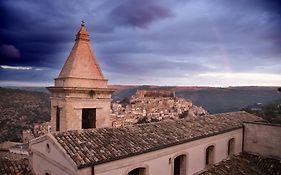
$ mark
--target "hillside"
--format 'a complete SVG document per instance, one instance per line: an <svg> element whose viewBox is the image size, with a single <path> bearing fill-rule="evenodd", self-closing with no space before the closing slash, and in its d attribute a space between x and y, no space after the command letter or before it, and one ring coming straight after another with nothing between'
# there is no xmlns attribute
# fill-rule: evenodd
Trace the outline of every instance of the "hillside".
<svg viewBox="0 0 281 175"><path fill-rule="evenodd" d="M254 104L258 103L264 106L273 102L281 102L281 93L278 92L276 87L235 87L225 88L203 87L174 87L152 86L129 86L115 85L110 87L117 89L113 96L113 100L122 99L126 97L130 97L136 93L137 89L172 89L176 90L176 96L192 100L193 104L197 106L201 106L210 113L217 113L234 111L238 111L244 108L244 109ZM0 124L1 128L0 133L0 142L4 140L19 141L21 137L21 131L24 129L30 129L33 127L33 123L38 122L44 122L50 120L50 102L49 98L50 94L46 93L46 88L25 88L22 90L18 86L17 88L13 87L13 89L4 88L0 88ZM263 112L265 113L259 116L265 116L268 112ZM280 106L278 103L274 106Z"/></svg>
<svg viewBox="0 0 281 175"><path fill-rule="evenodd" d="M32 129L33 123L38 122L44 122L50 120L50 105L49 94L40 92L35 92L13 89L0 88L0 124L1 128L0 133L0 142L7 140L16 141L20 141L21 137L21 131L24 129Z"/></svg>
<svg viewBox="0 0 281 175"><path fill-rule="evenodd" d="M266 105L258 103L252 105L242 109L243 110L245 111L261 117L267 120L272 123L274 123L281 124L281 99L278 100L267 104Z"/></svg>

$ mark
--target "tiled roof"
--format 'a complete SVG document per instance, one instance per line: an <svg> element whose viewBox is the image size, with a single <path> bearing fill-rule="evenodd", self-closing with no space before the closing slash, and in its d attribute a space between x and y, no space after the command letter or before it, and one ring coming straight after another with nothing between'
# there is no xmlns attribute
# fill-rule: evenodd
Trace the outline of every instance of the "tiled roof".
<svg viewBox="0 0 281 175"><path fill-rule="evenodd" d="M207 171L200 174L201 175L227 175L231 174L244 175L280 175L281 173L281 163L279 160L253 155L247 154L243 154L241 155L232 157L228 160L221 162L217 165L215 165L212 167Z"/></svg>
<svg viewBox="0 0 281 175"><path fill-rule="evenodd" d="M30 167L29 168L27 157L25 156L16 155L8 152L1 152L0 155L0 174L3 175L32 175Z"/></svg>
<svg viewBox="0 0 281 175"><path fill-rule="evenodd" d="M9 149L10 148L16 145L20 144L22 143L16 142L7 141L0 143L0 151L8 151Z"/></svg>
<svg viewBox="0 0 281 175"><path fill-rule="evenodd" d="M85 167L115 160L157 150L184 143L194 140L241 128L244 121L257 121L262 119L246 112L233 112L231 113L227 113L203 116L200 116L194 119L186 119L171 121L166 121L154 123L135 125L128 126L120 128L107 128L93 129L58 132L53 134L59 143L79 168Z"/></svg>

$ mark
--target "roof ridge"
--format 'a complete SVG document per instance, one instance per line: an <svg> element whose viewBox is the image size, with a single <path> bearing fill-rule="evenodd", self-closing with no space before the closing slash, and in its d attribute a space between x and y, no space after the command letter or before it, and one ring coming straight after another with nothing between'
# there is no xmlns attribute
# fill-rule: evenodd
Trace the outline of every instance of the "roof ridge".
<svg viewBox="0 0 281 175"><path fill-rule="evenodd" d="M194 122L206 119L206 118L211 117L221 116L222 115L237 114L241 113L253 116L260 118L260 117L254 115L244 111L236 111L232 112L228 112L213 114L209 114L202 116L197 116L196 118L192 119L186 118L174 120L166 120L155 122L145 123L139 124L135 124L124 126L113 128L115 127L105 128L92 128L88 129L74 130L60 131L52 133L55 136L59 134L70 133L77 133L77 134L81 133L94 131L98 132L99 130L110 129L114 130L119 129L124 129L129 128L127 129L137 128L145 126L152 126L159 125L167 123L178 123L182 121L190 122Z"/></svg>

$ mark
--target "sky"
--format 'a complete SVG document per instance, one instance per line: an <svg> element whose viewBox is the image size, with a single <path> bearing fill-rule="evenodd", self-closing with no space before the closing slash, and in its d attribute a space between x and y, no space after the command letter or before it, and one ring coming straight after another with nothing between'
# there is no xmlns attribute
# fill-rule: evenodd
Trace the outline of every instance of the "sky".
<svg viewBox="0 0 281 175"><path fill-rule="evenodd" d="M203 86L281 86L281 2L273 0L125 0L66 0L0 0L0 86L50 86L54 83L53 79L57 77L74 43L75 35L80 28L81 20L85 20L87 30L90 34L91 43L102 70L110 84L138 85Z"/></svg>

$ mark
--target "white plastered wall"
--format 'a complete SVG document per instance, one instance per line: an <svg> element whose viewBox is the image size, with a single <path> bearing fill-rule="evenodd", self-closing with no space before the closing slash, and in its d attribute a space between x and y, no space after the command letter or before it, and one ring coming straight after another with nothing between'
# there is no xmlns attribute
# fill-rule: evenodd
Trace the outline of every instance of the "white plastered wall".
<svg viewBox="0 0 281 175"><path fill-rule="evenodd" d="M256 123L252 123L248 122L250 123L245 123L244 146L244 151L252 154L256 154L270 157L275 158L281 160L281 125L274 124Z"/></svg>
<svg viewBox="0 0 281 175"><path fill-rule="evenodd" d="M33 172L37 175L44 175L47 173L50 175L76 175L77 173L77 168L75 164L71 159L60 147L53 138L52 139L50 135L46 135L44 136L34 140L31 142L29 147L31 152L30 158L30 162ZM47 144L49 145L47 148Z"/></svg>
<svg viewBox="0 0 281 175"><path fill-rule="evenodd" d="M215 146L214 160L216 164L217 163L228 157L227 152L228 146L228 142L231 138L235 138L235 144L234 153L238 154L242 152L242 148L243 128L213 136L197 140L183 144L139 155L123 159L102 164L95 166L95 175L127 175L127 173L135 168L144 167L148 170L146 175L173 175L173 166L174 158L178 156L183 154L187 156L186 166L187 171L187 175L196 174L203 171L206 168L205 161L206 148L211 145ZM91 175L92 171L90 168L79 170L79 174L87 175Z"/></svg>

